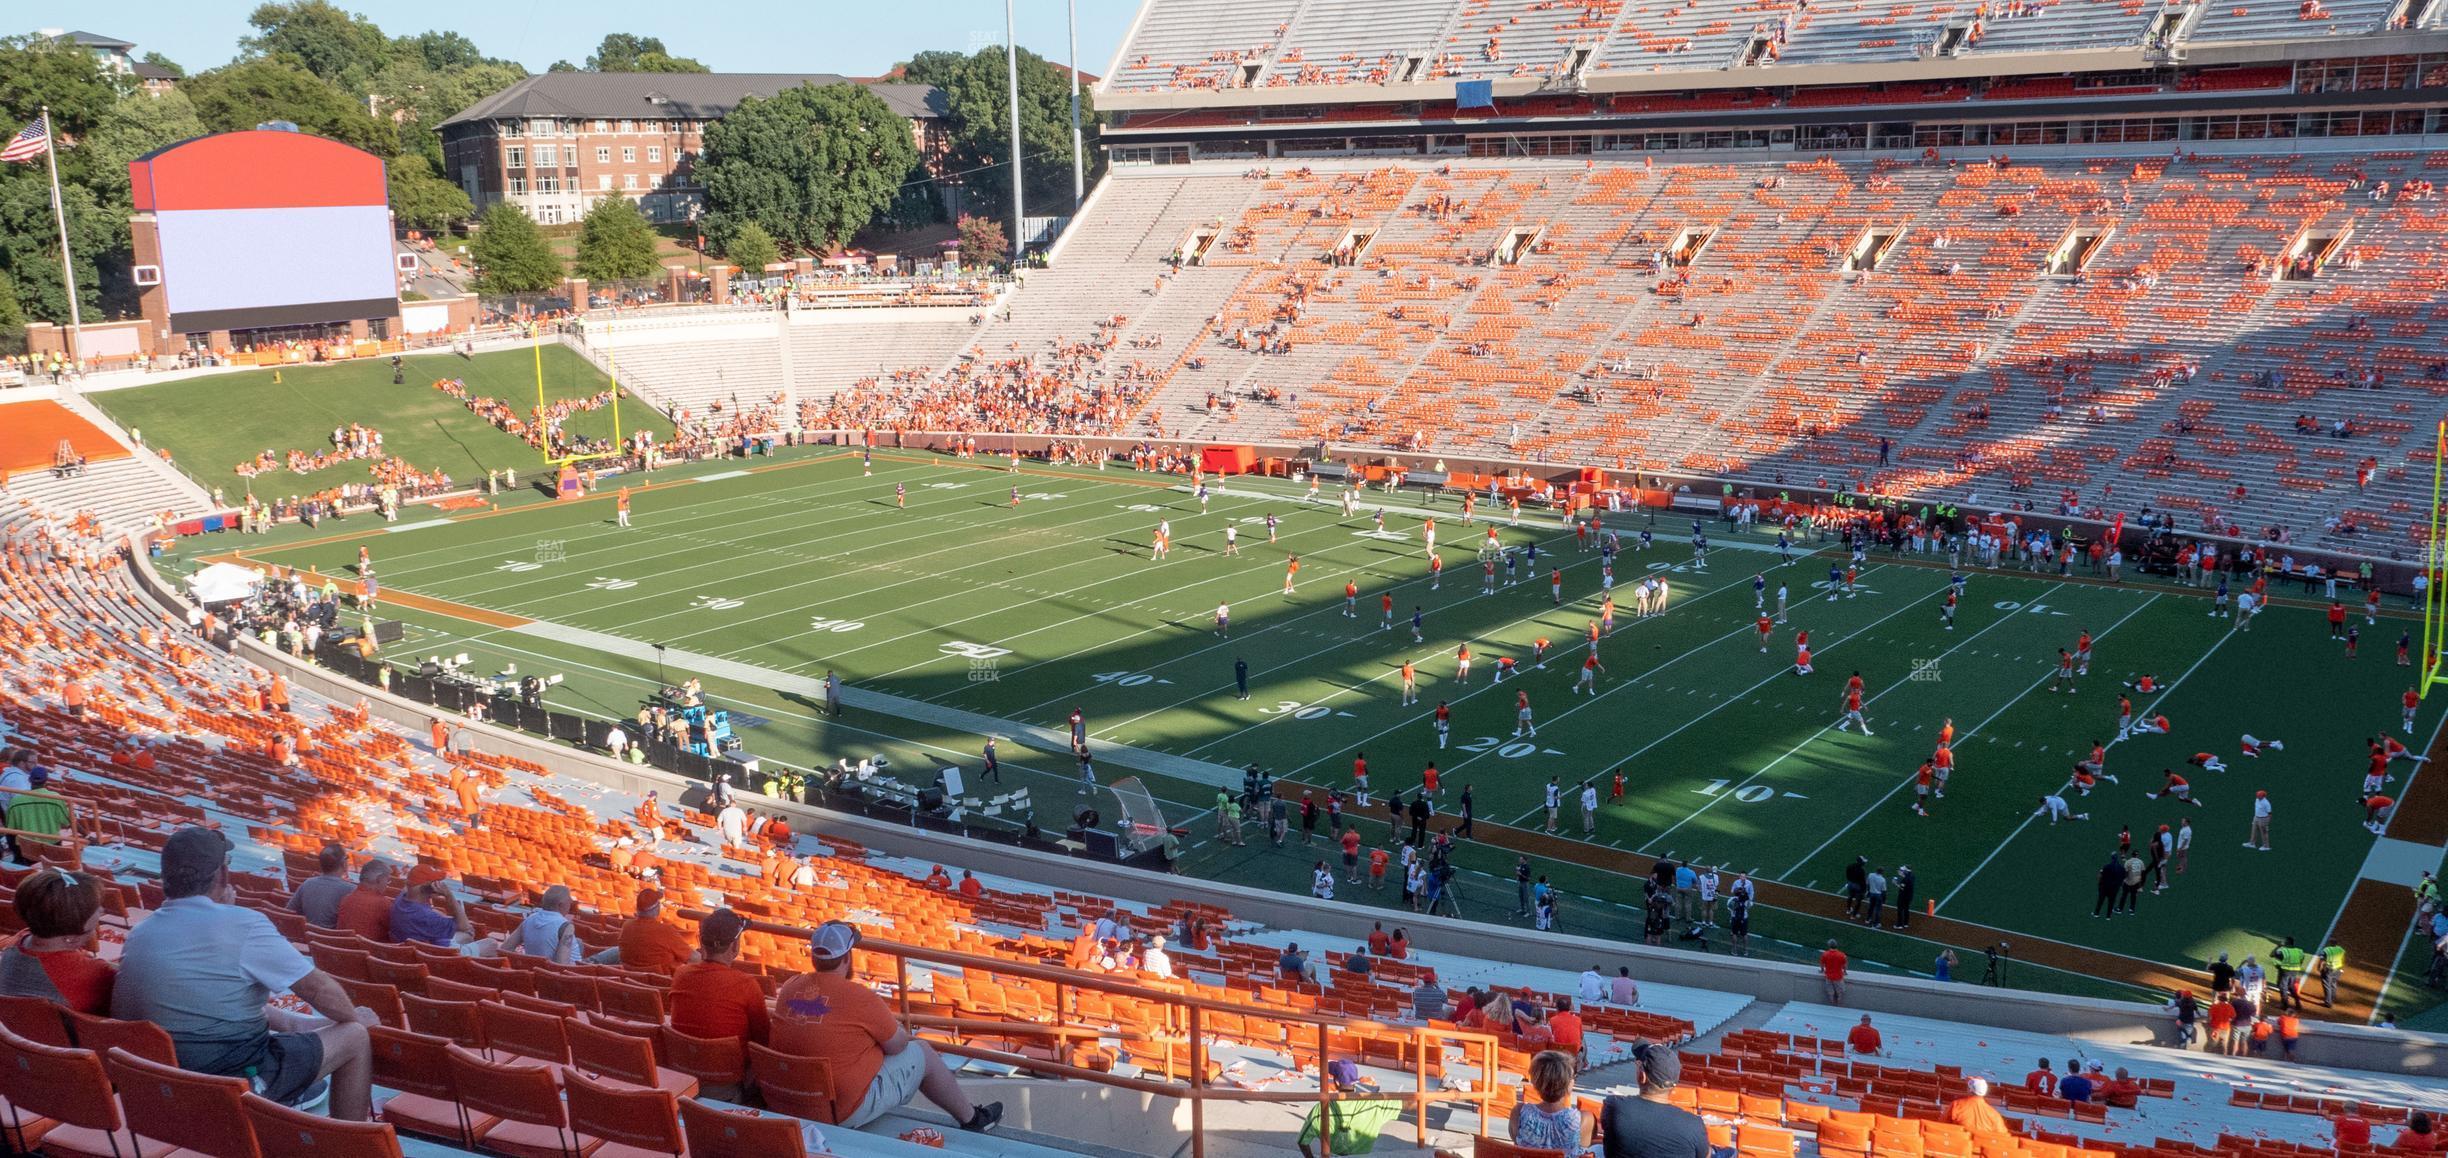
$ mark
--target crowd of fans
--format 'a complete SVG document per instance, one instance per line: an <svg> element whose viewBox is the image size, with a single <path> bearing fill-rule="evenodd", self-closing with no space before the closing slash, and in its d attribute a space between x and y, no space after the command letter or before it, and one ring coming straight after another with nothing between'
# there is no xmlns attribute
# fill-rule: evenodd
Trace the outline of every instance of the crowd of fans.
<svg viewBox="0 0 2448 1158"><path fill-rule="evenodd" d="M820 404L812 400L802 404L801 425L812 428L1081 435L1105 434L1129 424L1165 376L1162 369L1139 361L1109 369L1105 364L1127 322L1116 316L1097 322L1095 337L1084 340L1052 339L1046 352L1028 353L1011 347L1002 358L971 358L932 381L911 373L864 379Z"/></svg>

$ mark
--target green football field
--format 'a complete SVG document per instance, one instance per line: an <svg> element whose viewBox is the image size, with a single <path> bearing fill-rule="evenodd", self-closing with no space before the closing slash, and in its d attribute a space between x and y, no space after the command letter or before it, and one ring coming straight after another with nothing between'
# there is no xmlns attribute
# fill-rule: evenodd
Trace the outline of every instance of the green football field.
<svg viewBox="0 0 2448 1158"><path fill-rule="evenodd" d="M393 658L468 652L481 667L564 672L556 707L629 716L657 679L656 651L744 715L750 751L802 765L882 751L905 763L978 760L977 717L1054 729L1082 709L1103 780L1137 774L1193 836L1188 872L1298 892L1326 846L1221 843L1210 812L1216 789L1181 769L1262 766L1290 782L1349 790L1354 756L1366 752L1376 793L1416 789L1428 761L1442 769L1446 811L1467 784L1481 824L1537 831L1550 777L1568 791L1557 844L1536 861L1565 890L1567 930L1638 939L1638 880L1587 863L1617 851L1696 859L1804 890L1834 893L1853 858L1916 871L1919 902L2029 949L2011 983L2084 994L2140 996L2121 978L2044 963L2052 943L2178 968L2330 935L2368 861L2411 883L2404 856L2377 857L2358 802L2365 738L2386 732L2425 752L2441 721L2436 704L2401 732L2396 638L2416 625L2401 599L2362 632L2360 657L2348 659L2312 603L2278 607L2241 632L2196 590L1973 570L1955 627L1941 626L1945 558L1870 557L1852 594L1825 590L1832 549L1783 565L1765 537L1712 525L1707 569L1694 567L1688 517L1658 516L1655 547L1636 546L1643 515L1615 515L1619 609L1593 696L1573 691L1601 594L1601 558L1550 517L1497 528L1505 548L1539 548L1538 574L1484 595L1476 549L1486 530L1414 495L1377 496L1353 519L1275 479L1229 479L1204 510L1180 479L879 454L869 477L855 456L818 453L664 473L635 493L632 528L614 526L610 496L381 525L367 519L257 538L204 537L187 548L344 573L368 545L386 594L413 593L421 607L384 606L412 628ZM2138 841L2181 818L2196 826L2189 868L2131 918L2093 918L2095 872L2128 824ZM2052 825L2033 812L2095 741L2115 741L2118 684L2147 672L2165 686L2139 706L2170 717L2174 732L2112 743L2108 783L2072 804L2089 818ZM1763 955L1803 957L1830 935L1876 966L1926 973L1940 943L1784 911L1759 919ZM1020 737L1003 742L1012 784L1031 784L1042 823L1059 825L1077 799L1067 752ZM1509 919L1511 852L1473 845L1458 860L1475 875L1465 915ZM1916 816L1911 775L1951 718L1958 765L1946 797ZM826 719L807 689L827 672L891 700ZM1790 590L1787 618L1761 650L1753 575ZM2056 657L2086 629L2096 638L2091 674L2053 691ZM2241 848L2256 789L2274 800L2274 851ZM1858 670L1873 735L1837 729L1844 680ZM2402 1014L2432 1004L2417 967L2385 989L2385 1006ZM1636 618L1631 587L1652 572L1672 587L1664 613ZM2188 772L2201 806L2146 797L2170 766ZM1434 515L1447 570L1432 582L1421 533ZM1592 779L1604 800L1588 837L1574 797ZM2374 983L2399 939L2363 933ZM1794 632L1809 630L1816 673L1794 674ZM2284 741L2284 752L2243 758L2241 734ZM1421 703L1400 703L1400 664L1417 665ZM1527 692L1537 733L1516 737L1516 694ZM1441 748L1428 713L1448 701L1454 727ZM1159 519L1173 527L1171 558L1150 558ZM2226 761L2224 774L2185 768L2197 750ZM1382 807L1360 819L1373 844L1387 835ZM1500 655L1522 663L1517 679L1490 681ZM1476 659L1469 682L1454 678L1458 646ZM1294 594L1281 592L1290 554L1302 561ZM1234 661L1248 663L1249 697L1235 694ZM1530 660L1539 636L1555 641L1543 669ZM1345 582L1360 588L1358 615L1345 615ZM1392 901L1349 885L1340 898Z"/></svg>

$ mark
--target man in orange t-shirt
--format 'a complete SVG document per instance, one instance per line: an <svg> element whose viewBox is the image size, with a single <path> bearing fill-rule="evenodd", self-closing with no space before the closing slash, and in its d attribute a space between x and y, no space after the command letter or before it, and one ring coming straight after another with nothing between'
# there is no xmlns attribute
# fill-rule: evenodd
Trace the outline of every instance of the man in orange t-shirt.
<svg viewBox="0 0 2448 1158"><path fill-rule="evenodd" d="M695 959L696 949L680 929L660 919L664 893L650 886L637 893L635 917L622 928L619 937L619 963L625 967L670 976Z"/></svg>
<svg viewBox="0 0 2448 1158"><path fill-rule="evenodd" d="M1546 1025L1554 1047L1573 1055L1577 1067L1587 1062L1584 1022L1575 1011L1571 997L1557 997L1555 1010L1547 1019Z"/></svg>
<svg viewBox="0 0 2448 1158"><path fill-rule="evenodd" d="M670 1027L680 1033L703 1038L729 1038L766 1045L770 1037L769 1015L762 987L755 978L735 966L746 921L728 908L716 910L701 921L699 932L700 960L682 967L674 976L668 997Z"/></svg>
<svg viewBox="0 0 2448 1158"><path fill-rule="evenodd" d="M1002 1116L1002 1103L974 1104L929 1044L914 1038L900 1026L886 1002L852 975L852 955L860 934L854 926L836 921L819 926L811 936L812 971L786 980L777 995L774 1046L787 1053L821 1060L831 1068L838 1125L855 1130L921 1093L968 1131L991 1131Z"/></svg>

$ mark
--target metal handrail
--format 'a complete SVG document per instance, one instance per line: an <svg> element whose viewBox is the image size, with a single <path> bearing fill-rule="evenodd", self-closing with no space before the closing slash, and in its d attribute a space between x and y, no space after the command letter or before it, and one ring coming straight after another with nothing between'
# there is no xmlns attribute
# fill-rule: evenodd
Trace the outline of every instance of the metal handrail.
<svg viewBox="0 0 2448 1158"><path fill-rule="evenodd" d="M1204 1158L1204 1103L1212 1101L1288 1104L1314 1101L1320 1109L1320 1152L1331 1154L1331 1104L1340 1097L1324 1074L1331 1034L1338 1031L1405 1041L1414 1086L1410 1092L1366 1095L1367 1100L1407 1099L1421 1146L1429 1140L1427 1109L1433 1103L1468 1102L1478 1110L1476 1132L1484 1137L1499 1073L1499 1040L1492 1034L1424 1025L1404 1026L1290 1009L1243 1004L1075 970L861 936L858 951L892 957L899 1017L906 1028L950 1032L952 1041L930 1041L940 1052L1144 1094L1185 1099L1191 1106L1191 1154ZM1187 1044L1186 1080L1170 1082L1120 1076L1093 1069L967 1044L964 1037L1052 1036L1063 1039L1091 1034L1091 1028L1068 1023L1077 1010L1069 996L1082 989L1163 1005L1169 1010L1165 1030L1182 1032ZM1317 1092L1247 1090L1208 1084L1205 1022L1214 1013L1254 1018L1313 1029L1320 1072ZM913 961L1051 983L1056 989L1052 1013L1065 1022L1054 1026L954 1017L911 1011L910 965ZM1428 1050L1450 1041L1463 1045L1481 1077L1469 1090L1434 1090L1427 1069ZM748 929L803 940L812 932L807 927L751 919ZM1176 1070L1175 1042L1163 1043L1162 1068L1167 1074Z"/></svg>

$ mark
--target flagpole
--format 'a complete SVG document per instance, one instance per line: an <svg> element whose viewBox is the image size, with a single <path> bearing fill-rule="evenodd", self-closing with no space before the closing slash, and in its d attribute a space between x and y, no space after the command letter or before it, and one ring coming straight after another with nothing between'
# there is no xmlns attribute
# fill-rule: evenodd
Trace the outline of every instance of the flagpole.
<svg viewBox="0 0 2448 1158"><path fill-rule="evenodd" d="M47 106L43 106L39 112L44 128L45 155L50 184L50 197L61 245L62 273L67 296L70 320L66 350L68 363L72 366L78 361L81 344L81 315L56 164L57 128L50 122Z"/></svg>

